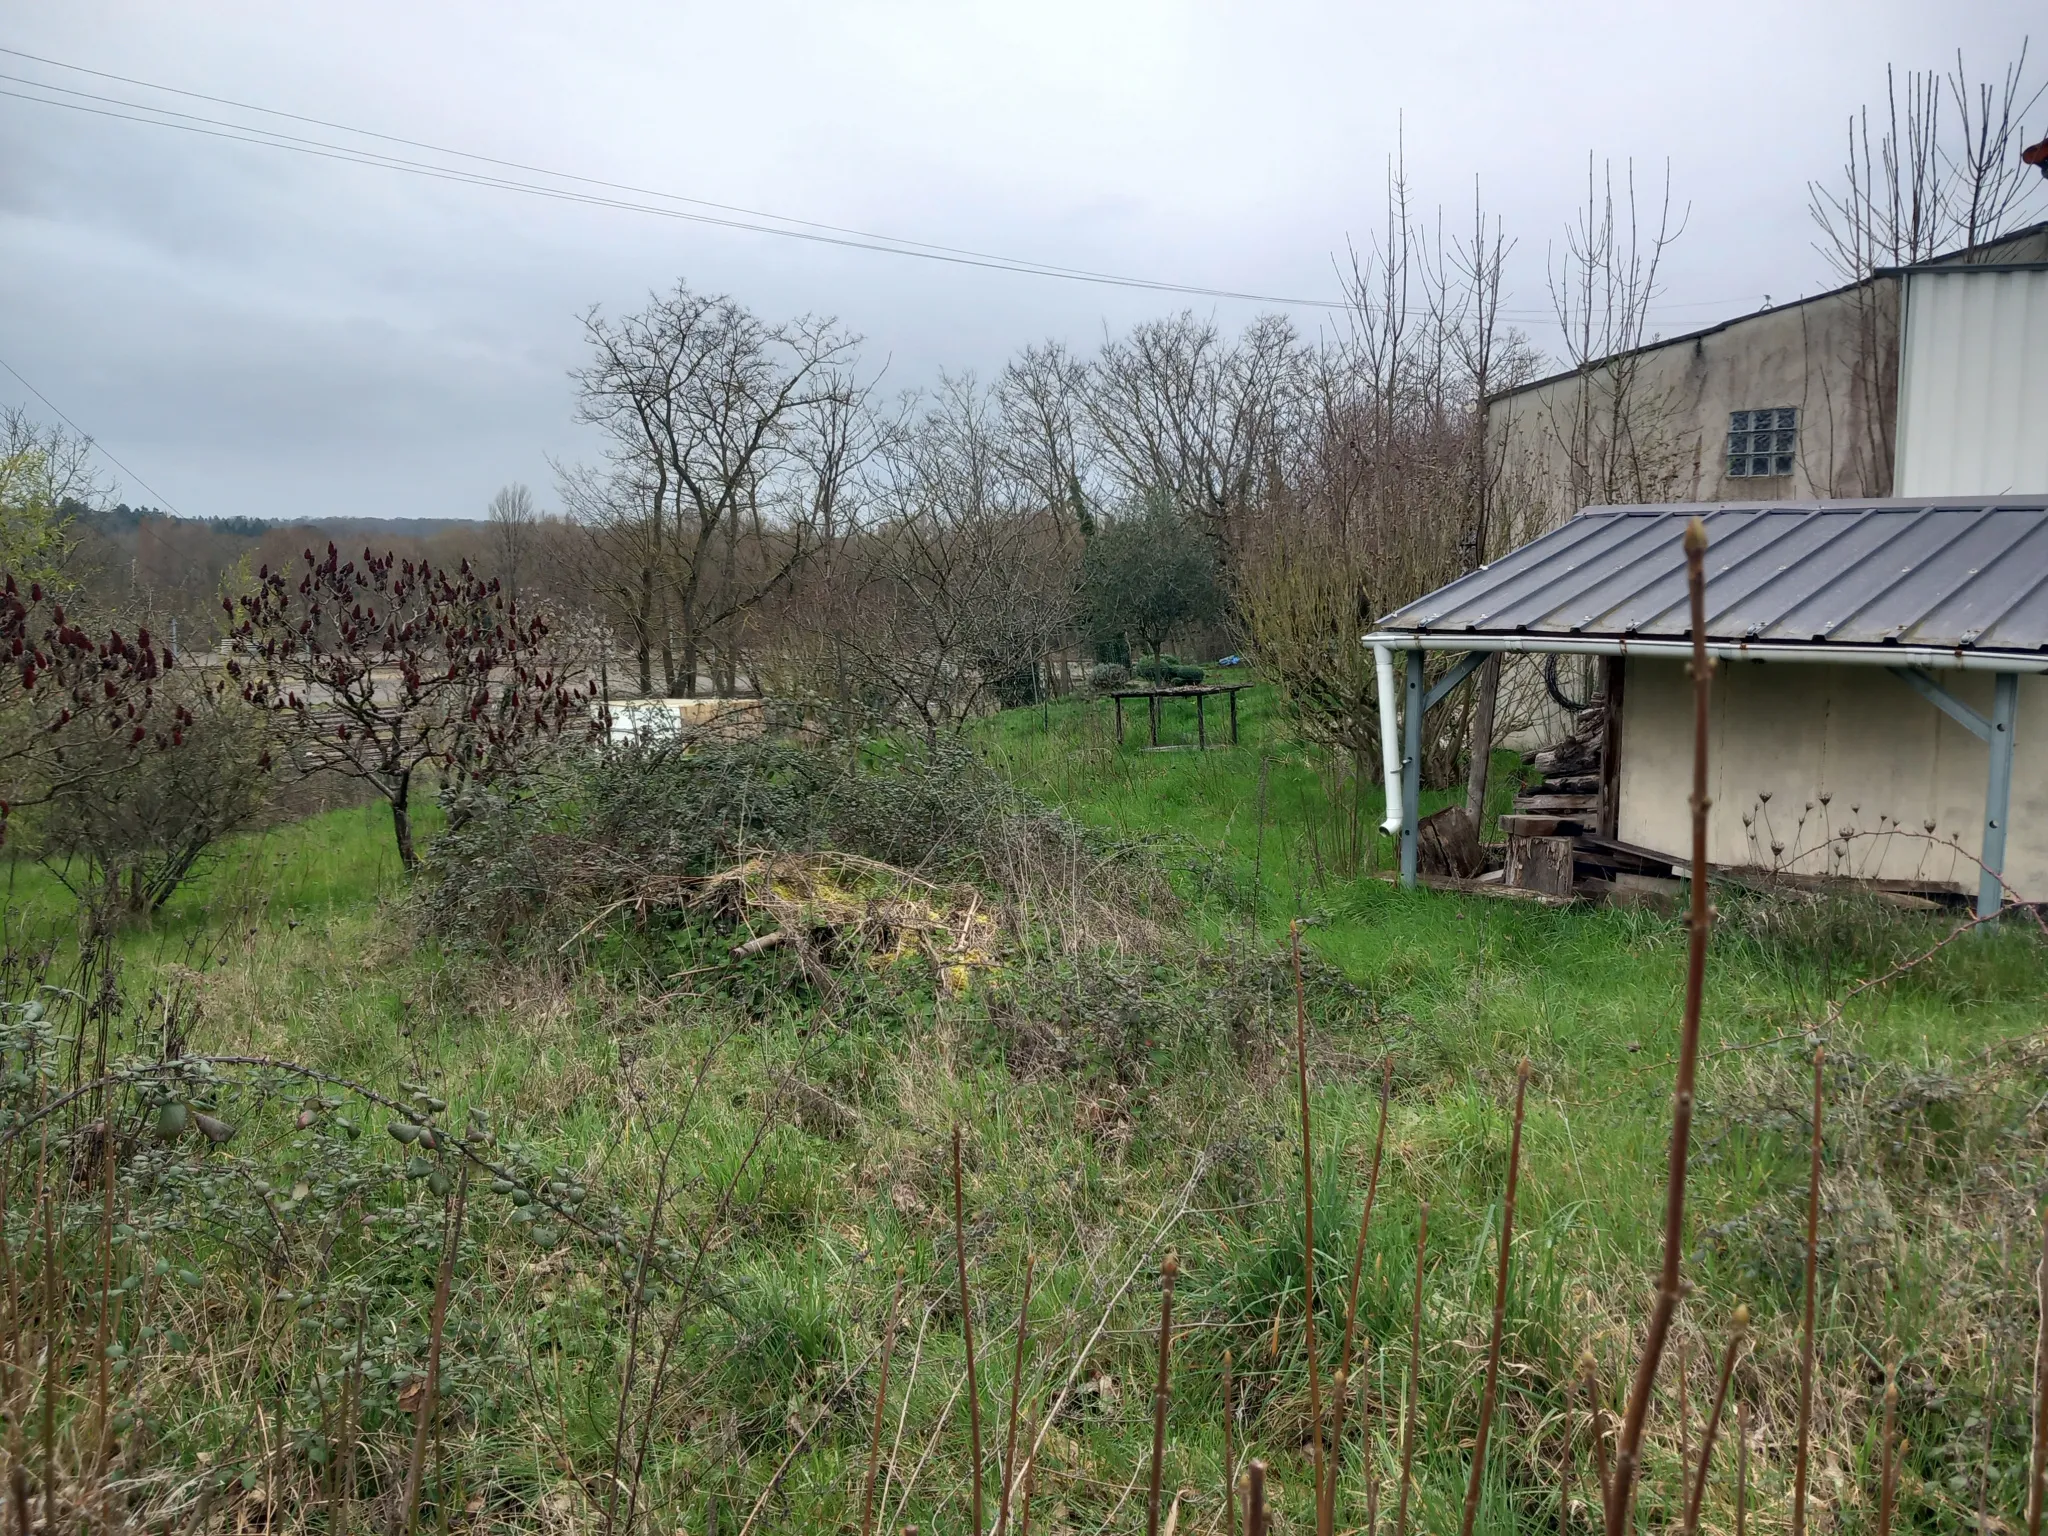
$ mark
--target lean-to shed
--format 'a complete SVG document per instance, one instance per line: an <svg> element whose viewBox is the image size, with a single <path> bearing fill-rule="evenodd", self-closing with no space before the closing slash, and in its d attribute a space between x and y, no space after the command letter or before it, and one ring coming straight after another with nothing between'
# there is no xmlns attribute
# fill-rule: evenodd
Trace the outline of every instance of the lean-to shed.
<svg viewBox="0 0 2048 1536"><path fill-rule="evenodd" d="M1589 654L1609 658L1601 831L1610 838L1683 858L1689 845L1691 721L1686 660L1691 648L1681 537L1688 518L1701 516L1707 528L1707 647L1718 663L1712 706L1710 859L1717 864L1959 883L1977 889L1980 913L1998 910L2002 880L2022 901L2048 902L2048 498L1822 501L1597 508L1383 619L1366 641L1379 650L1382 718L1390 761L1389 821L1401 825L1403 878L1414 880L1419 767L1426 710L1492 652ZM1463 653L1458 663L1431 679L1427 652ZM1394 762L1395 694L1403 695L1404 743Z"/></svg>

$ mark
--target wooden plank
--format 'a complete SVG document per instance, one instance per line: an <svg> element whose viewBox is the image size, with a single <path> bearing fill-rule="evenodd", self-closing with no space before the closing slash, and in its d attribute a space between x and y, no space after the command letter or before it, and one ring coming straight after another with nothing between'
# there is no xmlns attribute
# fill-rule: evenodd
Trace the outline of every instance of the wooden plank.
<svg viewBox="0 0 2048 1536"><path fill-rule="evenodd" d="M1590 818L1597 813L1598 805L1597 797L1593 795L1548 795L1540 792L1516 797L1513 807L1514 813L1562 815Z"/></svg>
<svg viewBox="0 0 2048 1536"><path fill-rule="evenodd" d="M1616 863L1625 867L1632 866L1645 873L1664 874L1672 871L1684 862L1675 856L1601 834L1582 834L1580 840L1581 846L1613 858Z"/></svg>
<svg viewBox="0 0 2048 1536"><path fill-rule="evenodd" d="M1555 896L1507 885L1485 877L1469 880L1446 876L1417 874L1418 884L1428 889L1445 893L1484 896L1517 900L1555 907L1564 907L1572 904L1572 898ZM1383 881L1396 882L1400 878L1397 871L1384 871L1374 877Z"/></svg>
<svg viewBox="0 0 2048 1536"><path fill-rule="evenodd" d="M1500 816L1497 821L1502 834L1508 836L1553 836L1574 834L1582 830L1584 818L1512 812Z"/></svg>

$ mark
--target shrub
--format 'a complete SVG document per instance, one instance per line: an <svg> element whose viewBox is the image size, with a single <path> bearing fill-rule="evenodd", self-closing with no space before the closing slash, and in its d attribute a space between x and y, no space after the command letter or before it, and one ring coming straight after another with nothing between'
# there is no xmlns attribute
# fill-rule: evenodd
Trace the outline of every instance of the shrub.
<svg viewBox="0 0 2048 1536"><path fill-rule="evenodd" d="M457 941L494 948L581 929L613 903L631 902L639 909L678 904L697 883L756 854L834 852L875 860L932 879L971 881L1005 896L1034 892L1038 901L1072 902L1076 867L1098 884L1118 859L1065 816L1029 798L971 752L959 747L902 751L874 745L855 761L789 742L681 745L635 740L595 755L567 755L518 795L479 796L433 848L423 909L430 929Z"/></svg>
<svg viewBox="0 0 2048 1536"><path fill-rule="evenodd" d="M1204 670L1197 666L1183 665L1170 655L1158 658L1142 660L1131 670L1137 678L1164 686L1198 686L1204 679Z"/></svg>
<svg viewBox="0 0 2048 1536"><path fill-rule="evenodd" d="M31 848L75 893L135 913L159 909L191 874L220 839L244 825L262 809L272 780L264 720L236 695L182 673L170 673L158 689L159 700L175 717L175 738L138 751L122 740L92 739L73 752L79 776L55 785L47 802L32 814Z"/></svg>
<svg viewBox="0 0 2048 1536"><path fill-rule="evenodd" d="M1131 675L1129 667L1114 663L1106 662L1095 665L1090 672L1090 687L1099 692L1106 692L1124 685L1129 681Z"/></svg>

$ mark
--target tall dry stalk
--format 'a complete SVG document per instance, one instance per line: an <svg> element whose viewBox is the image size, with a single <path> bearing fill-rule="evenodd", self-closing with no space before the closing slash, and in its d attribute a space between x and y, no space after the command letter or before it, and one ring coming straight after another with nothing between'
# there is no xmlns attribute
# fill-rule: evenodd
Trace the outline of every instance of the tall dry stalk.
<svg viewBox="0 0 2048 1536"><path fill-rule="evenodd" d="M1394 1061L1390 1052L1383 1057L1378 1123L1374 1151L1349 1280L1339 1372L1349 1377L1353 1366L1358 1302L1363 1263L1383 1159ZM1334 1407L1330 1441L1332 1451L1326 1483L1319 1493L1322 1509L1319 1518L1327 1529L1334 1529L1337 1489L1348 1399L1341 1399ZM1361 1406L1361 1420L1364 1433L1369 1437L1369 1426L1364 1426ZM1362 1391L1358 1396L1362 1406L1364 1399Z"/></svg>
<svg viewBox="0 0 2048 1536"><path fill-rule="evenodd" d="M1302 1184L1304 1205L1304 1339L1309 1377L1310 1412L1313 1459L1313 1484L1319 1504L1325 1479L1322 1406L1315 1329L1315 1281L1316 1253L1314 1228L1311 1120L1306 1053L1306 1006L1301 954L1302 920L1297 918L1289 925L1296 998L1296 1049L1301 1127ZM1330 1536L1321 1523L1319 1509L1318 1536Z"/></svg>
<svg viewBox="0 0 2048 1536"><path fill-rule="evenodd" d="M1019 1402L1029 1327L1029 1316L1035 1256L1027 1250L1026 1254L1008 1407L1005 1456L1003 1461L996 1528L997 1536L1003 1536L1007 1529L1016 1469Z"/></svg>
<svg viewBox="0 0 2048 1536"><path fill-rule="evenodd" d="M1235 1459L1233 1439L1233 1411L1234 1389L1232 1352L1226 1347L1223 1356L1223 1415L1224 1483L1227 1536L1237 1536L1238 1525L1235 1492Z"/></svg>
<svg viewBox="0 0 2048 1536"><path fill-rule="evenodd" d="M1746 1305L1738 1305L1733 1316L1730 1336L1723 1357L1715 1394L1703 1434L1699 1462L1685 1510L1683 1528L1684 1536L1696 1536L1708 1474L1719 1427L1738 1354L1747 1331L1749 1315Z"/></svg>
<svg viewBox="0 0 2048 1536"><path fill-rule="evenodd" d="M1558 1529L1561 1536L1567 1533L1572 1496L1574 1473L1574 1445L1572 1380L1568 1374L1563 1383L1565 1410L1563 1417L1563 1441L1560 1471Z"/></svg>
<svg viewBox="0 0 2048 1536"><path fill-rule="evenodd" d="M1267 1516L1265 1484L1267 1468L1264 1460L1254 1459L1248 1468L1246 1500L1246 1536L1267 1536Z"/></svg>
<svg viewBox="0 0 2048 1536"><path fill-rule="evenodd" d="M1817 1247L1823 1124L1823 1050L1816 1049L1813 1060L1813 1100L1804 1271L1804 1295L1801 1340L1799 1403L1790 1530L1793 1536L1801 1536L1805 1528L1810 1452L1817 1293Z"/></svg>
<svg viewBox="0 0 2048 1536"><path fill-rule="evenodd" d="M1411 1345L1408 1381L1401 1442L1401 1465L1394 1536L1406 1536L1419 1389L1424 1273L1430 1206L1425 1200L1420 1206L1411 1324Z"/></svg>
<svg viewBox="0 0 2048 1536"><path fill-rule="evenodd" d="M1613 1479L1607 1456L1605 1403L1600 1390L1595 1359L1589 1347L1582 1354L1580 1363L1589 1416L1589 1425L1593 1448L1593 1466L1604 1509L1611 1494Z"/></svg>
<svg viewBox="0 0 2048 1536"><path fill-rule="evenodd" d="M441 1357L452 1278L465 1215L469 1165L466 1159L461 1165L448 1216L448 1234L441 1257L432 1306L426 1374L409 1461L402 1506L394 1511L391 1530L411 1532L416 1529L426 1446L431 1429L438 1419Z"/></svg>
<svg viewBox="0 0 2048 1536"><path fill-rule="evenodd" d="M1675 1407L1678 1443L1678 1482L1682 1498L1691 1478L1688 1378L1691 1356L1690 1340L1684 1340L1679 1344L1675 1386L1676 1403Z"/></svg>
<svg viewBox="0 0 2048 1536"><path fill-rule="evenodd" d="M1019 1520L1019 1536L1029 1536L1035 1483L1037 1456L1031 1448L1036 1446L1038 1421L1035 1412L1028 1421L1024 1438L1027 1450L1023 1476L1022 1502Z"/></svg>
<svg viewBox="0 0 2048 1536"><path fill-rule="evenodd" d="M965 1249L964 1202L960 1127L956 1122L952 1131L952 1162L957 1272L966 1360L966 1387L969 1403L972 1509L975 1535L984 1531L981 1430L970 1290Z"/></svg>
<svg viewBox="0 0 2048 1536"><path fill-rule="evenodd" d="M1734 1536L1745 1536L1748 1483L1749 1434L1746 1402L1738 1401L1737 1410L1738 1445L1737 1492L1735 1514Z"/></svg>
<svg viewBox="0 0 2048 1536"><path fill-rule="evenodd" d="M903 1271L899 1268L885 1324L871 1434L871 1439L863 1497L861 1536L871 1536L875 1489L879 1468L880 1448L887 1398L888 1379L898 1321L898 1315L904 1280Z"/></svg>
<svg viewBox="0 0 2048 1536"><path fill-rule="evenodd" d="M2043 1202L2042 1257L2037 1276L2038 1296L2037 1343L2033 1387L2033 1438L2027 1508L2028 1536L2040 1536L2044 1504L2048 1502L2048 1202Z"/></svg>
<svg viewBox="0 0 2048 1536"><path fill-rule="evenodd" d="M1178 1267L1177 1256L1168 1252L1161 1265L1161 1307L1157 1351L1157 1371L1153 1407L1153 1437L1148 1489L1147 1536L1158 1536L1167 1414L1170 1401L1170 1384L1173 1294Z"/></svg>
<svg viewBox="0 0 2048 1536"><path fill-rule="evenodd" d="M1895 1483L1895 1443L1897 1406L1899 1397L1894 1366L1884 1392L1881 1437L1878 1536L1890 1536L1894 1505Z"/></svg>
<svg viewBox="0 0 2048 1536"><path fill-rule="evenodd" d="M1498 1369L1503 1337L1524 1114L1526 1089L1532 1068L1526 1057L1519 1065L1497 1266L1496 1287L1482 1397L1460 1529L1462 1536L1471 1536L1479 1502L1484 1462L1497 1395Z"/></svg>
<svg viewBox="0 0 2048 1536"><path fill-rule="evenodd" d="M1682 1293L1680 1266L1684 1234L1685 1198L1699 1049L1700 1018L1711 911L1708 901L1708 860L1707 853L1709 696L1712 667L1705 648L1706 622L1704 560L1708 540L1704 522L1694 517L1684 533L1693 653L1694 732L1691 866L1688 959L1668 1163L1662 1263L1655 1301L1629 1396L1605 1506L1605 1536L1624 1536L1657 1372Z"/></svg>

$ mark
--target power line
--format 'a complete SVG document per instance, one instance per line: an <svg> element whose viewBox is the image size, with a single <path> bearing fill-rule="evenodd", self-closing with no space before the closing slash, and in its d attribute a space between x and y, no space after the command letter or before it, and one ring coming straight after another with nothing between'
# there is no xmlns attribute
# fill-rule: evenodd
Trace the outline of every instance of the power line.
<svg viewBox="0 0 2048 1536"><path fill-rule="evenodd" d="M0 74L0 80L76 99L60 100L0 88L0 95L36 104L424 177L743 231L964 266L1138 290L1324 310L1347 310L1348 301L1267 294L1190 284L1075 267L839 226L526 163L100 70L1 46L0 53L57 69L498 168L628 196L612 196L417 160L384 152L75 89L19 75ZM1713 300L1660 306L1667 313L1678 309L1721 307L1744 300ZM1547 321L1556 317L1545 311L1502 311L1506 318ZM713 212L649 205L641 197Z"/></svg>
<svg viewBox="0 0 2048 1536"><path fill-rule="evenodd" d="M0 365L60 419L94 450L107 459L164 507L178 517L184 516L173 504L139 475L127 466L91 434L84 430L4 358L0 358Z"/></svg>
<svg viewBox="0 0 2048 1536"><path fill-rule="evenodd" d="M425 177L712 226L950 264L1140 290L1295 307L1340 310L1350 307L1344 300L1304 298L1202 286L1097 271L856 232L834 233L837 227L799 220L786 221L792 228L757 221L784 217L766 213L747 219L688 211L430 163L240 123L189 114L0 73L0 80L78 98L64 101L0 88L0 96L40 105ZM645 194L714 207L724 206L664 193ZM589 183L595 179L542 170L542 174Z"/></svg>

